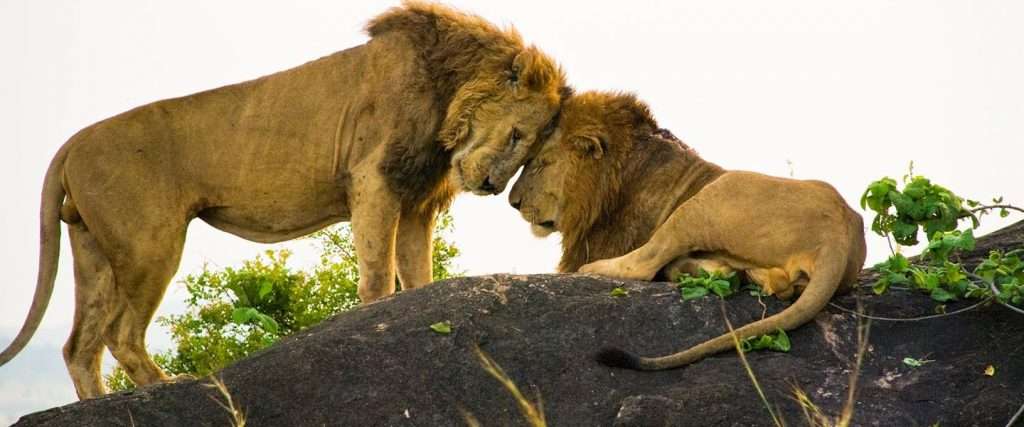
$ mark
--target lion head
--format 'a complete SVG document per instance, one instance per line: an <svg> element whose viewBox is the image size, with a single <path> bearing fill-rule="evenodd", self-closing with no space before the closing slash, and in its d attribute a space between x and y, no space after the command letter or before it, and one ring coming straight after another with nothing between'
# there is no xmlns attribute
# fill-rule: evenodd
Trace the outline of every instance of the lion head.
<svg viewBox="0 0 1024 427"><path fill-rule="evenodd" d="M550 59L534 47L528 47L517 53L505 70L483 76L460 87L449 109L442 130L441 139L447 148L454 150L452 161L453 171L452 176L457 188L480 195L499 193L540 142L550 133L563 96L567 90L561 72Z"/></svg>
<svg viewBox="0 0 1024 427"><path fill-rule="evenodd" d="M482 18L435 3L406 0L401 7L394 8L373 19L367 26L368 33L374 37L393 31L401 31L422 47L424 64L446 110L437 137L445 149L451 152L452 180L456 188L478 194L496 194L502 191L509 180L530 155L533 147L543 138L559 109L562 98L567 92L564 73L554 61L534 46L527 46L514 28L500 29Z"/></svg>
<svg viewBox="0 0 1024 427"><path fill-rule="evenodd" d="M563 233L563 243L572 241L591 228L602 215L607 215L619 199L623 168L629 155L638 134L650 135L657 130L657 126L646 105L630 94L599 92L586 92L572 97L564 102L557 127L532 159L528 161L510 194L509 201L530 224L535 235L542 237L556 231Z"/></svg>

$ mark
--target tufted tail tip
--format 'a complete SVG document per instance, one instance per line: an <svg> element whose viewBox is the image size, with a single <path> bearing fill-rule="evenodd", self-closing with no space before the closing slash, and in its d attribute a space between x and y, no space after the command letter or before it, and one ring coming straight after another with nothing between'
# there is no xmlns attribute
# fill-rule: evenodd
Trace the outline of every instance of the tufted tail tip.
<svg viewBox="0 0 1024 427"><path fill-rule="evenodd" d="M596 361L606 366L610 367L637 370L642 369L640 365L640 358L620 349L612 348L606 348L597 353L595 357Z"/></svg>

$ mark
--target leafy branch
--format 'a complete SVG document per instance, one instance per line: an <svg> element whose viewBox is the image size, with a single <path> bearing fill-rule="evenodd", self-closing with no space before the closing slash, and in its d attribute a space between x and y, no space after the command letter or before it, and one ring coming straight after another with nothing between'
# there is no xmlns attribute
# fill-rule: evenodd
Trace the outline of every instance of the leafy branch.
<svg viewBox="0 0 1024 427"><path fill-rule="evenodd" d="M918 244L919 231L924 230L927 244L917 264L912 263L894 248L889 258L875 266L880 278L871 286L876 294L882 294L894 287L905 287L929 294L932 299L942 303L964 299L992 299L1015 310L1024 305L1024 248L1007 252L991 251L989 257L969 272L960 261L960 253L975 249L973 230L980 225L980 217L997 209L1000 216L1005 218L1012 211L1024 213L1024 209L1003 202L1001 197L993 199L993 205L984 205L974 200L964 199L947 189L911 172L903 178L904 186L901 190L895 179L886 177L870 184L861 199L861 207L876 212L871 227L874 232L905 246ZM970 219L970 225L961 229L962 221Z"/></svg>

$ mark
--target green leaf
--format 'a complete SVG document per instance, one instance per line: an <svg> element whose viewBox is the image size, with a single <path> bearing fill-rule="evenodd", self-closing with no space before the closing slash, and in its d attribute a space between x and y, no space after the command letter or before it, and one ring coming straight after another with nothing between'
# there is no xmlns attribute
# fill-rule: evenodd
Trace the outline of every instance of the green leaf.
<svg viewBox="0 0 1024 427"><path fill-rule="evenodd" d="M870 184L865 192L862 196L860 202L862 209L868 208L880 214L884 213L889 208L888 197L890 192L896 192L897 182L889 177L885 177Z"/></svg>
<svg viewBox="0 0 1024 427"><path fill-rule="evenodd" d="M708 288L692 286L694 287L682 287L681 289L682 299L685 301L701 298L709 294Z"/></svg>
<svg viewBox="0 0 1024 427"><path fill-rule="evenodd" d="M906 246L912 246L918 243L917 235L918 231L918 225L915 223L910 223L899 221L892 225L892 234L897 243Z"/></svg>
<svg viewBox="0 0 1024 427"><path fill-rule="evenodd" d="M741 283L740 278L734 271L727 274L716 272L710 272L700 269L696 276L685 274L679 277L678 281L683 300L688 300L698 298L705 296L709 293L713 293L723 298L730 296L741 288Z"/></svg>
<svg viewBox="0 0 1024 427"><path fill-rule="evenodd" d="M261 281L259 290L258 291L258 296L261 301L269 294L270 294L273 289L273 284L270 280Z"/></svg>
<svg viewBox="0 0 1024 427"><path fill-rule="evenodd" d="M257 313L255 318L260 326L262 328L266 331L276 335L279 331L279 324L273 318L262 313Z"/></svg>
<svg viewBox="0 0 1024 427"><path fill-rule="evenodd" d="M888 291L890 285L889 281L885 280L878 280L872 287L873 292L877 295L881 295Z"/></svg>
<svg viewBox="0 0 1024 427"><path fill-rule="evenodd" d="M231 314L231 318L234 323L239 324L246 324L249 322L259 314L259 311L254 308L250 307L240 307L234 309Z"/></svg>
<svg viewBox="0 0 1024 427"><path fill-rule="evenodd" d="M754 284L748 284L741 289L748 291L750 296L761 297L769 296L762 288Z"/></svg>
<svg viewBox="0 0 1024 427"><path fill-rule="evenodd" d="M780 352L789 352L791 348L790 340L784 330L780 329L775 335L769 334L747 338L741 341L740 347L743 352L748 352L758 350L767 349Z"/></svg>
<svg viewBox="0 0 1024 427"><path fill-rule="evenodd" d="M932 360L919 359L910 357L906 357L901 361L906 365L914 368L923 366L923 365L934 361Z"/></svg>
<svg viewBox="0 0 1024 427"><path fill-rule="evenodd" d="M892 255L889 259L890 266L892 271L899 272L906 271L910 265L909 261L906 257L899 253Z"/></svg>
<svg viewBox="0 0 1024 427"><path fill-rule="evenodd" d="M960 236L958 242L958 248L964 250L969 251L974 249L976 245L976 240L973 234L973 229L966 229Z"/></svg>
<svg viewBox="0 0 1024 427"><path fill-rule="evenodd" d="M613 297L619 297L626 296L629 294L628 293L624 288L620 287L616 287L610 292L610 296Z"/></svg>
<svg viewBox="0 0 1024 427"><path fill-rule="evenodd" d="M430 325L431 330L437 333L446 335L452 333L452 326L450 321L444 321L438 322Z"/></svg>
<svg viewBox="0 0 1024 427"><path fill-rule="evenodd" d="M731 285L728 281L719 279L711 282L709 286L710 290L720 297L725 298L733 293Z"/></svg>
<svg viewBox="0 0 1024 427"><path fill-rule="evenodd" d="M877 234L884 237L888 235L892 229L892 225L896 222L896 218L897 217L883 213L876 216L872 222L871 229Z"/></svg>
<svg viewBox="0 0 1024 427"><path fill-rule="evenodd" d="M780 328L769 348L774 351L783 352L789 352L791 348L791 343L785 331Z"/></svg>
<svg viewBox="0 0 1024 427"><path fill-rule="evenodd" d="M956 296L946 290L942 288L934 288L931 292L930 296L933 300L941 302L946 302L951 300L956 299Z"/></svg>

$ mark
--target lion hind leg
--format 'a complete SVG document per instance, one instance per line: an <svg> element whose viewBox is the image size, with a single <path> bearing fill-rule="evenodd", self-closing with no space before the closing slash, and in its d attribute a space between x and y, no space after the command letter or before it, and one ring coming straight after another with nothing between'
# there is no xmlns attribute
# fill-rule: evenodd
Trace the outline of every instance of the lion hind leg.
<svg viewBox="0 0 1024 427"><path fill-rule="evenodd" d="M794 295L794 281L784 269L780 268L758 268L746 270L747 277L753 282L762 288L763 292L768 295L774 295L778 298L784 300L790 300Z"/></svg>
<svg viewBox="0 0 1024 427"><path fill-rule="evenodd" d="M677 281L681 276L686 275L695 276L699 275L701 270L711 273L717 273L727 275L735 271L728 263L715 259L680 257L666 265L662 270L662 275L667 279L671 281Z"/></svg>
<svg viewBox="0 0 1024 427"><path fill-rule="evenodd" d="M109 261L97 246L95 239L82 224L69 225L69 231L74 262L75 284L75 310L72 331L63 349L66 366L74 384L78 398L85 399L96 397L105 393L101 375L101 363L104 346L102 332L107 323L114 295L113 274Z"/></svg>
<svg viewBox="0 0 1024 427"><path fill-rule="evenodd" d="M114 310L110 322L104 332L104 341L121 366L136 385L146 385L171 380L148 355L145 344L146 331L178 266L184 244L186 223L179 226L167 225L150 233L138 233L156 238L134 240L130 243L123 243L118 254L123 257L113 263L116 292L120 303Z"/></svg>

